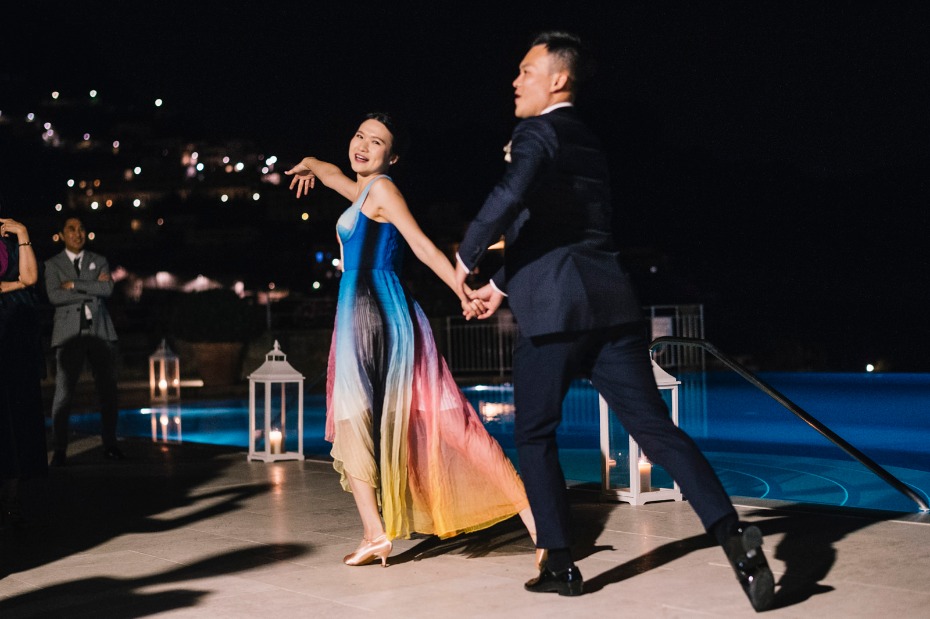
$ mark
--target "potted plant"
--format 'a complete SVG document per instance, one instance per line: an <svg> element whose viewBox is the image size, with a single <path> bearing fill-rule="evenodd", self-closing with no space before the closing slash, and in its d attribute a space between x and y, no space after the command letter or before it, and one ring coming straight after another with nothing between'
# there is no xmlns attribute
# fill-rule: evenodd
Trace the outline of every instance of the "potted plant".
<svg viewBox="0 0 930 619"><path fill-rule="evenodd" d="M231 385L239 378L243 345L260 331L259 323L252 306L229 289L218 288L204 291L183 294L175 305L171 317L172 333L178 341L179 350L188 344L195 364L205 386Z"/></svg>

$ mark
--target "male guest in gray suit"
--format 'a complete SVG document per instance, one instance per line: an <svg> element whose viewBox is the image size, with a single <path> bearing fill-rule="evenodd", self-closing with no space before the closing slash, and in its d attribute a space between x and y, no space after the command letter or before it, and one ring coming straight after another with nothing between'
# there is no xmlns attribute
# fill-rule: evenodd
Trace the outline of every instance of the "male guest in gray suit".
<svg viewBox="0 0 930 619"><path fill-rule="evenodd" d="M507 169L468 229L459 249L457 278L460 285L503 233L506 243L504 266L475 296L486 304L480 319L491 315L506 294L520 332L514 354L515 435L521 472L537 527L537 547L548 550L548 558L537 577L525 583L527 591L581 595L584 581L572 558L568 504L556 439L563 400L571 380L578 375L588 376L650 459L665 468L678 483L708 532L721 544L755 610L767 609L773 600L774 579L761 549L762 535L757 527L741 523L718 477L692 439L673 423L659 394L651 369L646 326L611 232L611 204L607 160L597 140L572 107L578 85L586 75L584 51L577 37L564 33L546 33L537 37L521 63L514 83L516 116L521 119L513 131Z"/></svg>
<svg viewBox="0 0 930 619"><path fill-rule="evenodd" d="M86 357L92 370L101 407L101 430L105 458L120 461L125 458L116 443L116 429L118 412L117 395L117 336L104 302L114 291L108 263L105 257L84 249L87 237L84 227L79 217L67 217L59 234L65 245L65 250L45 262L45 283L48 296L55 309L51 345L56 353L56 389L52 408L54 439L54 453L50 465L65 466L68 437L68 421L75 388Z"/></svg>

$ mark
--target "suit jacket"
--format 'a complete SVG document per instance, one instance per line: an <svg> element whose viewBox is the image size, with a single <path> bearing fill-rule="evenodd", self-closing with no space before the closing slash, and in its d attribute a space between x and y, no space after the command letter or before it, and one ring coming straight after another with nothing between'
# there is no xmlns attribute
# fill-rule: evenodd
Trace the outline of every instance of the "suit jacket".
<svg viewBox="0 0 930 619"><path fill-rule="evenodd" d="M508 301L523 335L530 337L548 334L601 329L641 320L641 307L621 262L611 228L611 208L608 166L598 141L571 106L520 121L513 131L509 166L467 230L458 255L469 269L479 264L488 247L504 235L506 243L504 268L493 277L495 284L508 294Z"/></svg>
<svg viewBox="0 0 930 619"><path fill-rule="evenodd" d="M111 272L106 258L99 254L85 250L80 277L76 272L73 264L64 251L54 256L45 262L45 284L49 300L55 308L51 347L57 347L80 333L81 314L85 305L90 308L92 319L89 333L106 341L116 341L118 338L104 301L112 295L114 285L112 281L98 281L101 272ZM74 281L74 288L70 290L61 289L61 283L65 281Z"/></svg>

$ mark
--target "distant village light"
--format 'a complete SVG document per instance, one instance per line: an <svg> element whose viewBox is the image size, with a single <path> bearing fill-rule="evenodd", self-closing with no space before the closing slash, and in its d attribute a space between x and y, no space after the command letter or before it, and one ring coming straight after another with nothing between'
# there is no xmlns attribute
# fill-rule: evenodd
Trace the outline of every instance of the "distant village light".
<svg viewBox="0 0 930 619"><path fill-rule="evenodd" d="M163 100L159 98L155 100L155 106L157 107L161 107L163 103Z"/></svg>
<svg viewBox="0 0 930 619"><path fill-rule="evenodd" d="M196 168L199 171L203 171L204 169L204 164L202 163L197 163Z"/></svg>
<svg viewBox="0 0 930 619"><path fill-rule="evenodd" d="M84 141L89 141L91 136L90 135L89 133L85 133L83 136Z"/></svg>
<svg viewBox="0 0 930 619"><path fill-rule="evenodd" d="M94 232L90 232L87 234L87 238L90 240L94 240L95 238L95 234Z"/></svg>
<svg viewBox="0 0 930 619"><path fill-rule="evenodd" d="M241 162L237 162L235 166L235 169L238 173L238 171L242 171L244 168L244 164Z"/></svg>
<svg viewBox="0 0 930 619"><path fill-rule="evenodd" d="M133 200L133 206L137 208L141 206L141 200L137 198Z"/></svg>
<svg viewBox="0 0 930 619"><path fill-rule="evenodd" d="M62 210L62 205L61 203L57 203L55 206L55 210L59 212Z"/></svg>
<svg viewBox="0 0 930 619"><path fill-rule="evenodd" d="M91 208L92 210L96 210L99 208L99 204L97 201L93 201L91 204Z"/></svg>
<svg viewBox="0 0 930 619"><path fill-rule="evenodd" d="M119 148L120 144L121 143L117 140L112 143L113 148Z"/></svg>
<svg viewBox="0 0 930 619"><path fill-rule="evenodd" d="M75 183L76 182L72 179L68 179L67 184L68 187L73 187Z"/></svg>
<svg viewBox="0 0 930 619"><path fill-rule="evenodd" d="M52 98L56 101L59 97L60 96L58 91L53 91L51 94Z"/></svg>
<svg viewBox="0 0 930 619"><path fill-rule="evenodd" d="M141 174L142 170L141 167L137 166L133 169L134 174L138 175Z"/></svg>
<svg viewBox="0 0 930 619"><path fill-rule="evenodd" d="M28 113L26 117L28 122L33 122L35 118L35 114L30 112L31 113Z"/></svg>
<svg viewBox="0 0 930 619"><path fill-rule="evenodd" d="M89 94L91 98L96 98L98 94L97 90L93 89L91 90L90 90Z"/></svg>
<svg viewBox="0 0 930 619"><path fill-rule="evenodd" d="M229 198L227 194L223 194L220 199L223 203L227 202Z"/></svg>
<svg viewBox="0 0 930 619"><path fill-rule="evenodd" d="M307 221L309 218L309 214L306 212L305 212L301 214L301 218L303 221Z"/></svg>
<svg viewBox="0 0 930 619"><path fill-rule="evenodd" d="M312 285L312 287L315 291L316 290L320 289L321 285L322 284L318 281L314 281Z"/></svg>
<svg viewBox="0 0 930 619"><path fill-rule="evenodd" d="M51 124L50 122L46 122L43 126L46 130L50 130L52 125Z"/></svg>
<svg viewBox="0 0 930 619"><path fill-rule="evenodd" d="M266 159L266 163L269 165L272 165L278 161L276 160L278 160L276 156L271 156Z"/></svg>
<svg viewBox="0 0 930 619"><path fill-rule="evenodd" d="M253 201L258 201L260 198L260 194L256 192L252 196Z"/></svg>

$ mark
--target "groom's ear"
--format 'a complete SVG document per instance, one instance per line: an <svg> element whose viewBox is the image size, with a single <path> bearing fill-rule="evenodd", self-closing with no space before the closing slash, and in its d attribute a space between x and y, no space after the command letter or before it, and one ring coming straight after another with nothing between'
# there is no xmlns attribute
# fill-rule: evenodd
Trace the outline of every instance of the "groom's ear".
<svg viewBox="0 0 930 619"><path fill-rule="evenodd" d="M570 82L570 75L565 71L558 71L552 75L550 92L557 92L567 90Z"/></svg>

